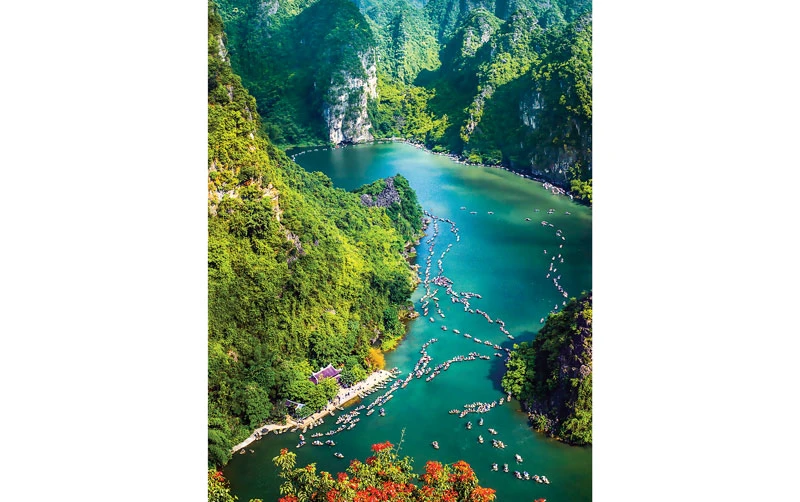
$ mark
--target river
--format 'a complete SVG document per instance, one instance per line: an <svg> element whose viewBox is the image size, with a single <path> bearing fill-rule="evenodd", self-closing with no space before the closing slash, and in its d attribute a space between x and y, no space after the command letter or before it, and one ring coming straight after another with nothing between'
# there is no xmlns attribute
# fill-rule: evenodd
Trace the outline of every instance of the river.
<svg viewBox="0 0 800 502"><path fill-rule="evenodd" d="M255 453L236 454L224 470L233 494L244 502L250 499L277 500L280 481L271 460L285 446L298 454L298 466L316 461L318 469L334 473L346 470L350 458L366 459L372 444L388 440L397 446L404 431L401 454L413 457L416 472L423 472L425 460L437 460L448 464L463 459L475 469L481 485L496 489L499 501L528 501L542 497L550 502L591 500L592 447L571 447L532 431L517 401L498 406L483 415L470 414L461 419L447 411L478 401L491 402L504 397L499 383L505 367L501 358L492 356L495 350L464 337L463 333L507 347L518 341L531 340L542 325L539 320L565 300L551 279L561 276L558 282L571 298L591 289L591 210L544 189L541 184L500 169L466 166L402 143L371 144L307 152L297 156L296 161L307 170L325 172L337 186L348 190L399 173L408 179L424 209L437 216L455 221L461 239L457 242L447 223L440 222L430 275L438 275L437 261L449 243L453 245L441 264L456 291L480 293L482 299L472 298L470 308L486 311L493 319L501 318L514 338L513 342L480 315L469 314L460 303L452 303L442 287L438 295L445 318L438 317L431 301L429 317L437 318L432 324L425 316L410 322L407 337L396 350L386 355L386 368L399 367L404 378L419 360L421 345L433 337L439 340L427 347L433 366L457 355L476 351L492 359L457 362L430 382L415 378L384 406L386 416L362 414L357 428L331 436L338 446L311 446L311 432L325 432L334 427L335 417L326 417L324 425L306 433L307 445L297 450L298 434L271 435L250 445ZM515 479L513 470L548 476L550 485ZM428 248L422 239L417 259L423 274ZM491 471L491 463L509 463L509 473ZM421 284L412 296L418 311L424 290ZM491 438L500 439L508 446L504 449L492 448ZM343 461L332 456L334 450L345 454ZM522 465L514 461L515 452L524 458ZM440 442L439 451L430 447L433 440ZM473 421L473 430L465 430L466 421ZM368 405L382 390L364 400ZM487 428L496 428L498 435L489 435ZM485 418L484 426L477 426L479 416ZM479 433L486 439L482 445L477 442ZM432 224L427 231L427 239L434 229ZM542 219L554 225L541 225Z"/></svg>

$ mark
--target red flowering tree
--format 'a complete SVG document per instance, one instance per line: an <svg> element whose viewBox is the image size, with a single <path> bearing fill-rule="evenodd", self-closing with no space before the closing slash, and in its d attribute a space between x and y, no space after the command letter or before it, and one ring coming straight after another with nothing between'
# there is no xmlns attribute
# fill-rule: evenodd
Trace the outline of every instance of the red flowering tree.
<svg viewBox="0 0 800 502"><path fill-rule="evenodd" d="M280 469L280 475L285 481L280 487L281 497L278 502L314 501L333 502L373 502L386 501L437 502L441 501L488 502L495 500L494 489L480 487L474 472L466 462L459 461L451 465L431 461L426 464L426 472L420 476L414 474L410 457L399 458L392 444L388 442L372 445L373 454L364 461L353 460L346 472L340 472L335 477L325 471L317 473L315 464L296 468L296 455L284 449L272 460Z"/></svg>

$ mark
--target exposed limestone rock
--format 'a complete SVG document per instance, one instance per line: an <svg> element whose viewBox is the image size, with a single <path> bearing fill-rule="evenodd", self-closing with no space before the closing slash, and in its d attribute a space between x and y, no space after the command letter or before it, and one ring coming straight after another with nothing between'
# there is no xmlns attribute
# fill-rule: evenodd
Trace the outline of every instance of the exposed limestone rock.
<svg viewBox="0 0 800 502"><path fill-rule="evenodd" d="M543 104L541 98L541 94L535 91L530 97L521 101L519 107L521 120L524 124L532 129L536 129L537 119L538 115L543 108Z"/></svg>
<svg viewBox="0 0 800 502"><path fill-rule="evenodd" d="M329 133L329 139L333 144L366 142L374 139L370 131L372 127L367 111L367 104L369 99L377 99L377 70L375 52L371 50L359 55L362 71L360 75L353 75L345 70L337 71L331 78L331 85L326 95L323 107L323 114Z"/></svg>
<svg viewBox="0 0 800 502"><path fill-rule="evenodd" d="M368 207L388 207L395 203L401 203L401 199L394 185L394 179L391 177L385 179L386 187L383 191L373 196L366 194L361 194L361 203Z"/></svg>

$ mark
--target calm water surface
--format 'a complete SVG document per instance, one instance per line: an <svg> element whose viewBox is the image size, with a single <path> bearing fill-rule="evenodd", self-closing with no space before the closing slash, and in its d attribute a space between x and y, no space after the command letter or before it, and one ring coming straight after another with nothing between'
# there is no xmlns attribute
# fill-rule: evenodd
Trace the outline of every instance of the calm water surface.
<svg viewBox="0 0 800 502"><path fill-rule="evenodd" d="M400 173L410 181L424 209L438 216L452 219L459 228L460 242L441 221L431 270L432 278L437 274L436 262L449 243L454 244L443 260L444 275L454 281L454 290L480 293L483 299L472 298L471 305L505 321L514 342L479 315L465 313L462 304L452 303L442 287L438 295L445 319L437 317L431 301L429 317L436 316L436 323L422 317L410 322L407 339L396 350L386 356L387 368L398 367L404 378L420 358L420 346L433 337L440 340L427 348L432 367L457 355L474 351L491 356L495 350L463 337L463 333L507 347L515 342L531 340L542 325L539 320L565 299L551 281L556 276L571 298L591 288L591 210L547 191L540 184L499 169L468 167L401 143L356 146L305 153L295 158L307 170L325 172L338 187L351 190L369 182ZM475 469L481 485L496 489L499 501L531 501L542 496L550 502L591 500L592 448L570 447L531 431L517 401L497 407L482 415L470 414L462 419L447 412L476 401L490 402L504 397L499 383L504 369L502 359L494 358L456 363L430 382L415 378L384 406L387 416L361 414L358 427L320 440L334 439L336 448L311 446L311 432L324 432L336 427L333 417L306 435L307 445L297 450L298 434L271 435L249 446L255 452L234 456L224 472L240 502L255 498L277 500L279 480L271 460L284 446L297 453L299 466L316 461L318 469L336 472L344 471L352 458L366 459L372 444L388 440L397 445L405 428L401 454L413 457L416 470L421 473L427 459L450 463L463 459ZM515 479L513 470L548 476L550 485ZM417 249L423 274L428 250L424 240ZM492 462L509 464L509 473L490 471ZM546 278L552 258L560 253L564 261L555 260L557 272ZM508 446L504 449L492 448L491 438L500 439ZM412 297L417 307L424 290L421 284ZM513 454L519 453L525 461L517 466ZM332 456L334 450L344 453L342 461ZM429 446L434 439L440 443L439 451ZM367 397L367 405L384 390ZM473 430L465 430L466 421L473 421ZM495 428L499 435L489 435L487 428ZM484 426L477 426L479 415L485 419ZM486 442L478 444L477 435L482 434ZM553 227L541 225L542 220L553 223ZM565 239L555 235L558 228ZM548 208L557 210L548 216Z"/></svg>

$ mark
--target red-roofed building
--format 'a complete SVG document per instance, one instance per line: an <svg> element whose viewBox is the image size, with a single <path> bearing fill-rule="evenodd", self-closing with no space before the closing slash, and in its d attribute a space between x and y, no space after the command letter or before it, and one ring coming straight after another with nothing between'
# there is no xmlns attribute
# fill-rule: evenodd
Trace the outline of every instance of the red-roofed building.
<svg viewBox="0 0 800 502"><path fill-rule="evenodd" d="M316 385L324 378L335 378L338 384L339 381L341 370L333 368L331 364L314 373L312 375L309 379L311 381Z"/></svg>

